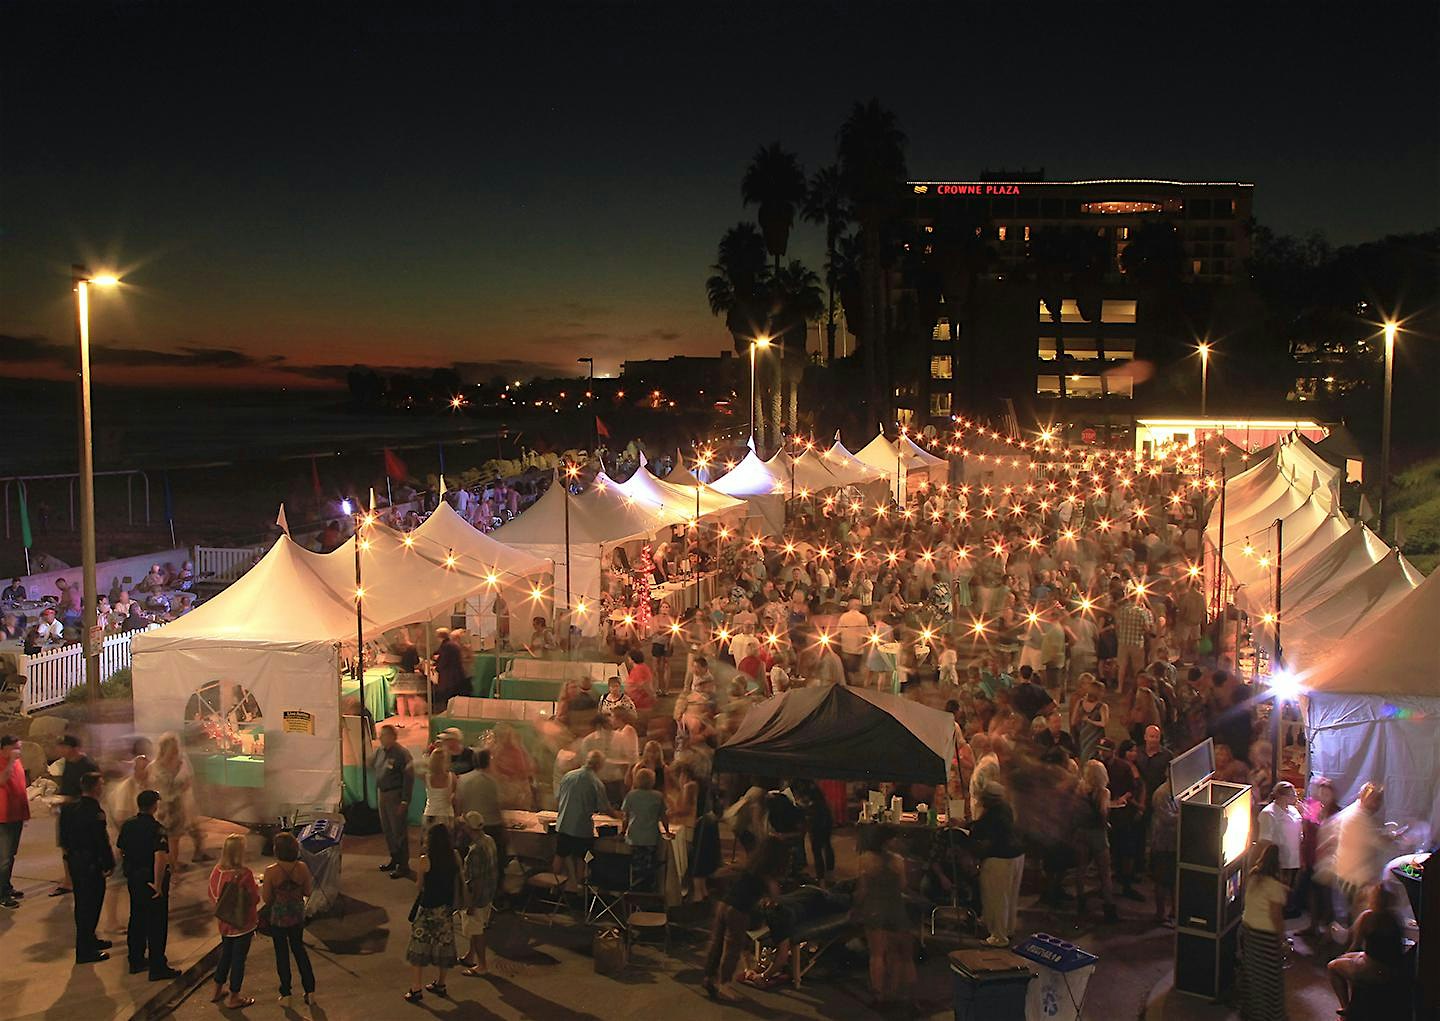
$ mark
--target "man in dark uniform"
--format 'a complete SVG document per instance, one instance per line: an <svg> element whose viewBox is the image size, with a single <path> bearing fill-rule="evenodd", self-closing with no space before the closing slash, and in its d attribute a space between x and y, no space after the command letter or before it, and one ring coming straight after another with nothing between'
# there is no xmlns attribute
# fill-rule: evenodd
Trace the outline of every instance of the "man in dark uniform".
<svg viewBox="0 0 1440 1021"><path fill-rule="evenodd" d="M127 934L130 974L136 974L148 968L150 981L178 978L180 972L169 967L166 955L168 931L168 895L173 860L166 830L155 817L156 807L162 798L155 790L144 790L137 797L138 814L122 824L117 840L129 892L130 912Z"/></svg>
<svg viewBox="0 0 1440 1021"><path fill-rule="evenodd" d="M92 963L107 960L111 941L98 939L95 932L101 913L107 877L114 871L114 857L108 834L105 814L99 801L103 787L103 777L97 772L89 772L79 780L80 797L78 801L64 805L59 818L60 842L73 886L76 933L76 963Z"/></svg>

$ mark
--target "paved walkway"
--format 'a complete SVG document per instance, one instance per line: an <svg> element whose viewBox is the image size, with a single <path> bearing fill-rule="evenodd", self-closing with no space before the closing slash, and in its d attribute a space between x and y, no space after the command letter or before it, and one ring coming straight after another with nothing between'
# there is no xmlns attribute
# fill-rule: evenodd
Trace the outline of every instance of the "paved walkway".
<svg viewBox="0 0 1440 1021"><path fill-rule="evenodd" d="M185 987L183 978L173 983L150 982L146 974L132 975L128 973L123 927L128 917L128 895L122 885L109 887L106 899L116 898L118 927L107 929L103 914L100 936L114 941L110 961L88 965L74 964L73 896L49 897L62 871L51 818L42 816L26 824L12 882L25 896L17 910L0 910L0 942L6 949L6 967L0 970L0 1013L9 1021L62 1018L68 1021L129 1018L145 1010L149 1003L179 994ZM200 864L185 869L172 887L168 955L171 966L183 972L196 970L216 943L215 924L206 889L210 865ZM232 827L213 823L212 834L228 832ZM187 859L192 850L186 840L183 854Z"/></svg>

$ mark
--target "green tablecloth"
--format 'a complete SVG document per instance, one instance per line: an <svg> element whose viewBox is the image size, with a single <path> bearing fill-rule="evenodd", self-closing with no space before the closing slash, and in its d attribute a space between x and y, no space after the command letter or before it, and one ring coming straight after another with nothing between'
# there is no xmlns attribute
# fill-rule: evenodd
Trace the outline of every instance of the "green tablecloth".
<svg viewBox="0 0 1440 1021"><path fill-rule="evenodd" d="M207 784L237 787L264 788L265 774L263 757L216 754L192 757L192 765Z"/></svg>
<svg viewBox="0 0 1440 1021"><path fill-rule="evenodd" d="M506 652L480 652L474 658L472 669L472 690L477 697L491 697L495 682L498 675L507 671L515 659L525 657Z"/></svg>
<svg viewBox="0 0 1440 1021"><path fill-rule="evenodd" d="M564 684L564 680L554 679L509 678L501 677L498 682L498 697L504 699L538 701L558 701Z"/></svg>
<svg viewBox="0 0 1440 1021"><path fill-rule="evenodd" d="M365 705L373 720L377 724L395 714L395 701L391 685L398 673L394 667L385 666L367 668L364 675L365 683ZM358 694L359 684L350 675L343 675L341 685L341 697Z"/></svg>

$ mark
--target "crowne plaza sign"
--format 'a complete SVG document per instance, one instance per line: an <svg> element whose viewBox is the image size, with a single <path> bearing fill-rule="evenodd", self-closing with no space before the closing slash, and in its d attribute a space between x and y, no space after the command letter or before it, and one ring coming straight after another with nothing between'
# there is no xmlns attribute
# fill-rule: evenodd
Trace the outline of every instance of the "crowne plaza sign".
<svg viewBox="0 0 1440 1021"><path fill-rule="evenodd" d="M1022 186L1017 184L1001 183L953 183L935 185L935 191L937 195L974 195L978 196L1001 195L1020 195Z"/></svg>

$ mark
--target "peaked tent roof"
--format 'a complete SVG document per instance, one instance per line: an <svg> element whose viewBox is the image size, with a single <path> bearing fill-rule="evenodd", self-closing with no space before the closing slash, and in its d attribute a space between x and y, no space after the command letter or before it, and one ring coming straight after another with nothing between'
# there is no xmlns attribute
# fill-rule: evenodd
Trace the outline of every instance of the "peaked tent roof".
<svg viewBox="0 0 1440 1021"><path fill-rule="evenodd" d="M714 769L763 775L877 782L886 781L939 784L945 782L950 761L954 753L955 725L952 716L909 699L838 685L793 689L751 707L735 733L716 751Z"/></svg>
<svg viewBox="0 0 1440 1021"><path fill-rule="evenodd" d="M917 466L948 466L948 460L933 454L914 442L906 432L902 432L899 439L899 446L904 451L907 465L915 462Z"/></svg>
<svg viewBox="0 0 1440 1021"><path fill-rule="evenodd" d="M1284 545L1282 549L1283 563L1292 571L1302 566L1296 555L1312 536L1326 528L1327 520L1332 519L1340 526L1334 530L1330 542L1338 538L1350 527L1330 509L1328 498L1317 492L1312 494L1302 505L1283 518ZM1226 558L1227 565L1236 585L1251 585L1264 581L1269 568L1260 566L1258 559L1236 555L1232 546L1232 554ZM1227 547L1231 544L1227 532ZM1313 551L1320 552L1321 547Z"/></svg>
<svg viewBox="0 0 1440 1021"><path fill-rule="evenodd" d="M1291 437L1280 446L1280 459L1282 466L1290 470L1297 483L1310 478L1312 474L1318 475L1321 485L1328 487L1343 479L1343 469L1334 465L1317 452L1309 440L1298 433L1292 433Z"/></svg>
<svg viewBox="0 0 1440 1021"><path fill-rule="evenodd" d="M815 493L849 484L836 475L812 450L797 456L777 453L774 458L776 471L787 479L787 495L793 468L793 484L797 495L803 490L809 493Z"/></svg>
<svg viewBox="0 0 1440 1021"><path fill-rule="evenodd" d="M1287 569L1282 574L1282 611L1285 616L1302 611L1310 602L1317 602L1349 583L1383 558L1388 552L1387 545L1366 526L1357 524L1328 548L1293 573Z"/></svg>
<svg viewBox="0 0 1440 1021"><path fill-rule="evenodd" d="M1342 587L1299 608L1296 615L1287 614L1282 634L1289 659L1302 661L1331 647L1359 627L1377 619L1414 590L1424 579L1398 550L1392 549L1380 560L1351 579Z"/></svg>
<svg viewBox="0 0 1440 1021"><path fill-rule="evenodd" d="M834 472L838 469L858 476L863 475L858 481L892 480L894 475L894 465L886 469L866 463L858 458L844 446L837 431L834 442L830 448L821 455L827 466Z"/></svg>
<svg viewBox="0 0 1440 1021"><path fill-rule="evenodd" d="M855 458L874 468L885 471L893 477L897 464L897 457L906 472L947 464L944 460L928 453L911 441L907 435L901 433L899 445L888 440L882 431L863 448L854 454Z"/></svg>
<svg viewBox="0 0 1440 1021"><path fill-rule="evenodd" d="M1313 666L1303 666L1298 679L1305 686L1317 692L1440 697L1440 626L1440 571L1436 572L1344 643L1339 644Z"/></svg>
<svg viewBox="0 0 1440 1021"><path fill-rule="evenodd" d="M331 554L308 552L283 534L256 566L229 587L188 614L143 637L140 648L156 649L191 640L211 640L241 643L290 644L323 641L347 641L356 637L354 536ZM451 568L444 565L442 557L403 544L404 534L377 523L367 531L368 548L361 548L363 631L368 638L400 625L427 618L487 587L486 570L461 561Z"/></svg>
<svg viewBox="0 0 1440 1021"><path fill-rule="evenodd" d="M414 544L423 543L430 548L421 547L422 551L428 553L440 552L441 562L448 551L464 562L500 573L507 573L517 577L528 577L553 571L553 562L512 548L471 526L446 501L441 501L440 506L411 533Z"/></svg>
<svg viewBox="0 0 1440 1021"><path fill-rule="evenodd" d="M564 543L566 535L566 502L569 502L569 540L572 545L589 545L621 542L651 535L667 525L684 522L684 518L641 503L615 490L615 484L602 472L597 477L597 483L578 495L570 494L556 473L545 493L515 519L495 531L492 537L499 542L514 546Z"/></svg>
<svg viewBox="0 0 1440 1021"><path fill-rule="evenodd" d="M1292 484L1278 469L1274 479L1241 510L1233 510L1227 496L1225 519L1227 545L1250 536L1256 546L1263 546L1263 535L1278 518L1282 520L1299 508L1317 492L1324 494L1325 490ZM1206 533L1208 539L1213 543L1217 542L1220 523L1218 503Z"/></svg>
<svg viewBox="0 0 1440 1021"><path fill-rule="evenodd" d="M686 521L697 516L701 517L744 507L743 501L717 491L710 487L697 485L685 486L658 479L648 471L642 454L640 467L623 483L610 483L618 491L640 502L663 508L669 513L681 516Z"/></svg>
<svg viewBox="0 0 1440 1021"><path fill-rule="evenodd" d="M774 457L769 462L761 460L751 448L736 466L712 484L712 488L728 496L744 498L788 493L789 475L777 472L778 465Z"/></svg>
<svg viewBox="0 0 1440 1021"><path fill-rule="evenodd" d="M677 448L673 467L663 480L675 485L692 486L699 484L699 480L687 466L683 453ZM647 464L642 453L642 465Z"/></svg>

